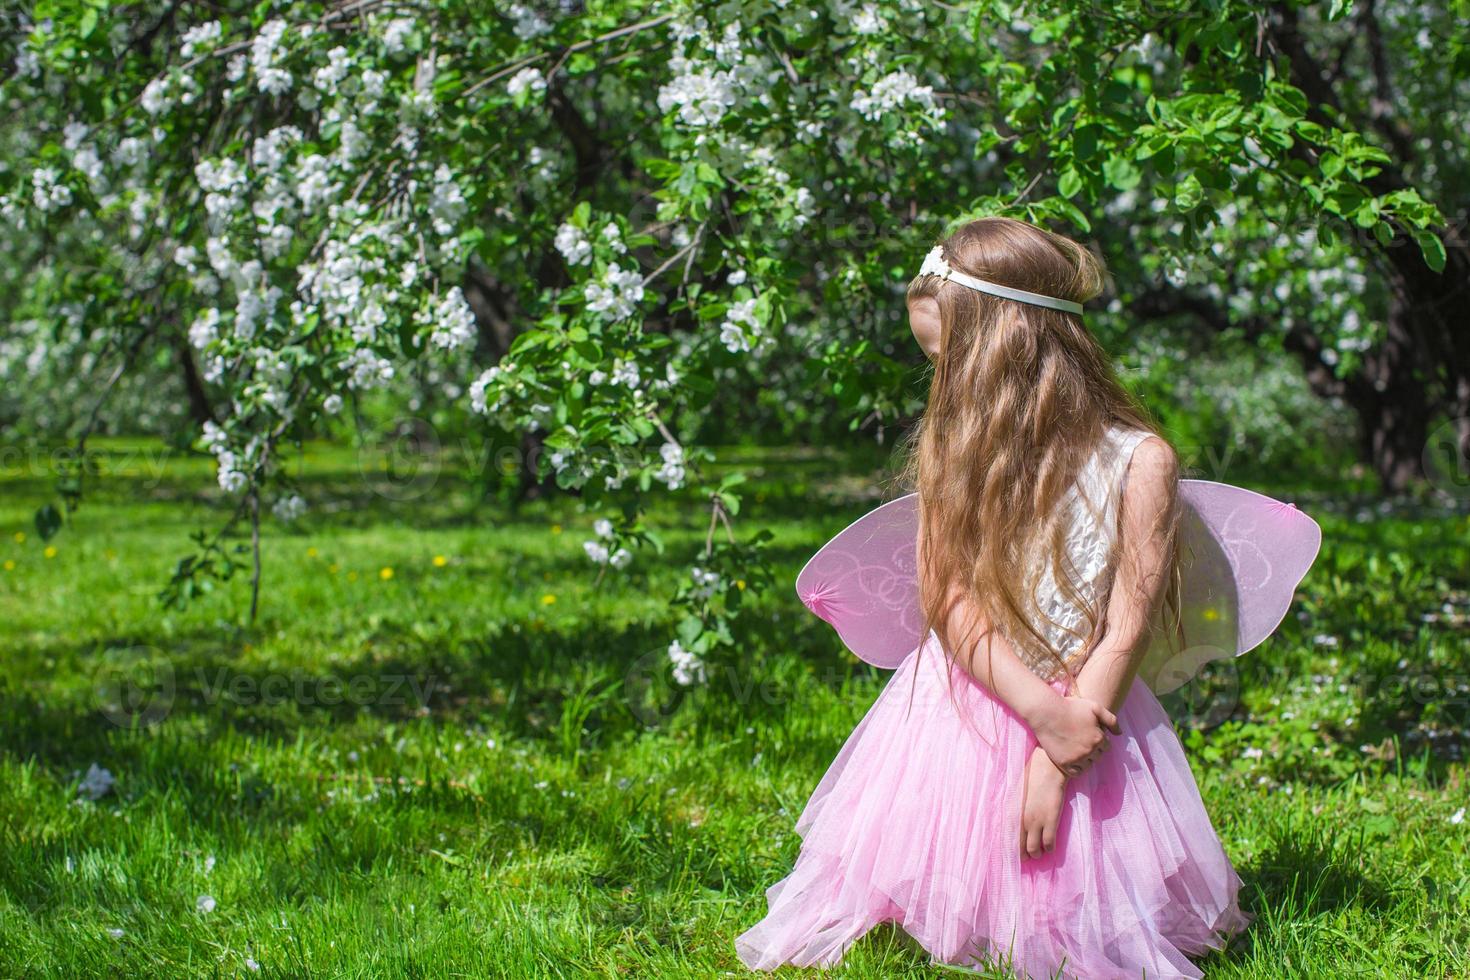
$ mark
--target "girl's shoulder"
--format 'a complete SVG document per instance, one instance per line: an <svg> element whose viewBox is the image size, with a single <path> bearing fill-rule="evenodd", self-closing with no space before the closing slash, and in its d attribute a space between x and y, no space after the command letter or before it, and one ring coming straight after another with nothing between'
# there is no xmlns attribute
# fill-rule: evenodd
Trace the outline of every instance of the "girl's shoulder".
<svg viewBox="0 0 1470 980"><path fill-rule="evenodd" d="M1164 440L1149 431L1114 422L1106 431L1081 481L1089 497L1096 501L1100 510L1109 511L1119 504L1130 474L1146 473L1143 479L1152 484L1177 473L1177 461L1173 448Z"/></svg>
<svg viewBox="0 0 1470 980"><path fill-rule="evenodd" d="M1126 474L1133 459L1137 457L1140 463L1151 468L1165 465L1177 466L1175 450L1167 442L1150 431L1114 422L1105 433L1105 442L1112 452L1104 454L1112 458L1120 476Z"/></svg>
<svg viewBox="0 0 1470 980"><path fill-rule="evenodd" d="M1167 501L1176 491L1179 478L1179 462L1174 448L1166 441L1150 431L1115 426L1108 432L1114 447L1112 468L1107 477L1111 509L1121 509L1124 496L1130 488L1135 491L1129 499L1138 498L1130 507L1143 506L1146 510L1161 501Z"/></svg>

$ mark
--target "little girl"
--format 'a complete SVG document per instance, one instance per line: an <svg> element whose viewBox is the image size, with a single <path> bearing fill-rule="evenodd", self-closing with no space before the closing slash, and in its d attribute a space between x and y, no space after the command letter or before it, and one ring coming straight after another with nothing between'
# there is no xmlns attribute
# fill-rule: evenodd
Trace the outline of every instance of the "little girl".
<svg viewBox="0 0 1470 980"><path fill-rule="evenodd" d="M1188 957L1221 947L1250 921L1237 904L1240 880L1221 847L1170 721L1151 690L1133 680L1152 636L1170 622L1178 629L1178 467L1176 454L1119 383L1107 356L1083 324L1081 304L1102 291L1102 267L1079 243L1019 221L988 217L965 224L932 250L907 292L911 329L935 368L927 410L917 430L905 475L921 501L918 552L926 640L903 661L815 789L795 827L804 840L791 875L767 889L768 916L736 939L737 954L752 969L832 963L878 922L895 921L940 963L1008 966L1023 977L1202 977Z"/></svg>

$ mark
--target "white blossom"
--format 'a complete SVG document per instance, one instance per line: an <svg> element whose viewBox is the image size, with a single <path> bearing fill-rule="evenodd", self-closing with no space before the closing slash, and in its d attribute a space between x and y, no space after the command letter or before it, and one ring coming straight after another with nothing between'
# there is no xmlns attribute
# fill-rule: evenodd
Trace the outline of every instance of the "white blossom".
<svg viewBox="0 0 1470 980"><path fill-rule="evenodd" d="M696 566L691 569L691 574L696 586L692 593L700 598L709 598L717 590L721 577L718 572L706 570L700 567Z"/></svg>
<svg viewBox="0 0 1470 980"><path fill-rule="evenodd" d="M654 478L663 482L671 489L677 489L682 485L685 475L684 457L682 447L672 442L667 442L662 445L660 450L662 462L661 467L653 474Z"/></svg>
<svg viewBox="0 0 1470 980"><path fill-rule="evenodd" d="M608 380L613 384L620 384L632 389L637 389L641 383L640 370L636 361L620 358L615 358L613 370Z"/></svg>
<svg viewBox="0 0 1470 980"><path fill-rule="evenodd" d="M432 330L430 339L434 346L444 349L456 349L474 341L476 327L474 315L466 300L460 287L454 286L431 312Z"/></svg>
<svg viewBox="0 0 1470 980"><path fill-rule="evenodd" d="M347 48L339 45L327 52L328 64L317 69L313 76L313 81L316 88L326 92L332 92L347 76L351 67L351 59Z"/></svg>
<svg viewBox="0 0 1470 980"><path fill-rule="evenodd" d="M69 205L74 198L70 187L60 181L60 174L53 168L43 167L34 170L31 177L33 188L33 201L37 209L43 212L50 212Z"/></svg>
<svg viewBox="0 0 1470 980"><path fill-rule="evenodd" d="M704 663L697 655L684 649L676 638L668 647L668 656L673 666L673 676L675 681L682 686L688 686L697 682L705 682L707 675Z"/></svg>
<svg viewBox="0 0 1470 980"><path fill-rule="evenodd" d="M188 59L207 50L211 50L222 37L222 26L218 20L203 23L190 28L182 35L180 52L183 58Z"/></svg>
<svg viewBox="0 0 1470 980"><path fill-rule="evenodd" d="M111 792L115 785L115 778L108 770L92 763L89 767L78 787L78 794L95 801Z"/></svg>
<svg viewBox="0 0 1470 980"><path fill-rule="evenodd" d="M559 226L554 242L556 248L562 254L569 265L577 265L591 262L592 247L582 229L569 223L564 223Z"/></svg>
<svg viewBox="0 0 1470 980"><path fill-rule="evenodd" d="M305 513L307 508L304 500L300 495L293 494L277 500L273 507L273 512L277 519L286 523L293 522Z"/></svg>
<svg viewBox="0 0 1470 980"><path fill-rule="evenodd" d="M414 28L414 21L410 18L397 18L390 21L383 30L383 41L385 50L390 54L398 54L405 50L408 39Z"/></svg>
<svg viewBox="0 0 1470 980"><path fill-rule="evenodd" d="M532 67L526 67L512 76L507 83L507 93L516 98L527 91L538 97L546 91L547 86L545 78L540 71Z"/></svg>
<svg viewBox="0 0 1470 980"><path fill-rule="evenodd" d="M878 6L872 3L868 3L853 18L852 24L855 34L870 35L880 33L883 27L883 23Z"/></svg>
<svg viewBox="0 0 1470 980"><path fill-rule="evenodd" d="M73 167L85 175L90 183L94 185L99 184L103 175L103 166L100 158L92 146L83 146L74 153L72 161Z"/></svg>
<svg viewBox="0 0 1470 980"><path fill-rule="evenodd" d="M518 39L529 40L549 32L552 28L538 13L522 4L516 3L510 6L510 15L516 20L512 30Z"/></svg>
<svg viewBox="0 0 1470 980"><path fill-rule="evenodd" d="M21 47L16 56L15 63L15 72L20 77L34 79L39 77L41 73L41 66L38 54L26 47Z"/></svg>
<svg viewBox="0 0 1470 980"><path fill-rule="evenodd" d="M758 333L758 322L755 315L756 300L752 298L735 302L729 306L720 330L720 341L731 353L751 351L749 333Z"/></svg>
<svg viewBox="0 0 1470 980"><path fill-rule="evenodd" d="M260 31L252 41L250 49L250 66L255 73L259 90L268 94L281 94L291 90L293 79L290 72L280 67L280 44L287 28L282 19L272 19L263 25Z"/></svg>
<svg viewBox="0 0 1470 980"><path fill-rule="evenodd" d="M429 205L429 210L435 232L443 237L453 231L454 223L460 220L467 210L467 203L449 168L442 164L436 170L434 177L435 181Z"/></svg>
<svg viewBox="0 0 1470 980"><path fill-rule="evenodd" d="M296 170L296 193L304 211L309 214L314 212L335 197L340 188L331 178L329 158L318 154L311 154L301 160Z"/></svg>
<svg viewBox="0 0 1470 980"><path fill-rule="evenodd" d="M604 318L610 321L620 320L633 314L644 294L643 279L637 268L625 269L613 264L608 269L602 281L587 282L584 292L588 310L604 314Z"/></svg>
<svg viewBox="0 0 1470 980"><path fill-rule="evenodd" d="M269 173L277 172L285 162L286 148L289 143L303 141L303 133L299 128L290 125L274 127L264 135L254 139L251 150L251 163L256 169Z"/></svg>
<svg viewBox="0 0 1470 980"><path fill-rule="evenodd" d="M621 231L616 223L610 221L604 227L601 233L602 240L609 245L610 249L616 254L626 254L626 247L621 237Z"/></svg>
<svg viewBox="0 0 1470 980"><path fill-rule="evenodd" d="M63 148L69 151L74 151L79 148L89 132L89 128L84 124L74 120L65 124L62 129L63 141Z"/></svg>
<svg viewBox="0 0 1470 980"><path fill-rule="evenodd" d="M340 161L349 162L364 156L370 148L371 144L367 135L352 119L347 119L342 122L338 139L338 156Z"/></svg>
<svg viewBox="0 0 1470 980"><path fill-rule="evenodd" d="M853 96L852 107L871 122L878 119L885 113L911 101L931 110L935 105L933 86L920 86L917 79L906 70L900 69L884 76L875 83L870 92L859 91Z"/></svg>
<svg viewBox="0 0 1470 980"><path fill-rule="evenodd" d="M709 128L719 123L728 109L737 102L737 85L730 71L705 68L695 70L683 57L673 59L674 70L682 72L671 81L660 88L657 99L660 111L666 114L676 109L679 121L690 128Z"/></svg>
<svg viewBox="0 0 1470 980"><path fill-rule="evenodd" d="M120 140L113 154L113 160L116 165L126 167L135 166L143 162L147 157L146 145L140 138L130 136Z"/></svg>
<svg viewBox="0 0 1470 980"><path fill-rule="evenodd" d="M156 116L166 111L170 106L170 100L166 81L162 79L154 79L148 83L141 96L140 103L143 109L150 115Z"/></svg>
<svg viewBox="0 0 1470 980"><path fill-rule="evenodd" d="M190 326L188 333L190 342L193 347L201 350L218 339L218 326L220 318L219 311L213 308L208 308L200 313Z"/></svg>

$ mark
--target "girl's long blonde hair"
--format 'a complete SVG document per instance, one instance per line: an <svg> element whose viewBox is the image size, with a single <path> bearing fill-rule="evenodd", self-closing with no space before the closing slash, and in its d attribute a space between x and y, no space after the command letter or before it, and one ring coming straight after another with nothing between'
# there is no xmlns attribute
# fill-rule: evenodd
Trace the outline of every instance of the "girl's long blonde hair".
<svg viewBox="0 0 1470 980"><path fill-rule="evenodd" d="M994 628L1024 660L1055 662L1050 678L1064 672L1072 689L1075 663L1099 640L1118 550L1115 546L1095 601L1086 600L1066 548L1067 516L1061 502L1109 427L1116 424L1162 436L1157 424L1120 383L1109 357L1076 314L995 297L932 275L913 278L906 291L909 302L931 296L938 304L942 331L927 408L911 436L899 480L919 493L919 578L925 637L934 629L952 665L965 638L947 636L949 613L959 594L976 603L984 626L977 642ZM1074 240L1017 220L991 216L966 223L939 242L952 268L996 283L1083 303L1102 292L1105 271L1100 260ZM1040 554L1049 551L1054 579L1064 598L1084 612L1083 646L1070 662L1049 644L1027 556ZM1163 518L1170 564L1165 602L1178 620L1177 491Z"/></svg>

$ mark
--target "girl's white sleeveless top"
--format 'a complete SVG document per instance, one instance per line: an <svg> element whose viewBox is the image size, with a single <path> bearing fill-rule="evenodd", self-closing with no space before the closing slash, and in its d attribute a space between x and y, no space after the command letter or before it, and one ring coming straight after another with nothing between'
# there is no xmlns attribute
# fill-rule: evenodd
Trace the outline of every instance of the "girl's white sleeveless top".
<svg viewBox="0 0 1470 980"><path fill-rule="evenodd" d="M1152 433L1114 425L1108 430L1062 502L1071 511L1065 542L1084 601L1093 603L1109 585L1108 564L1116 539L1116 524L1127 467L1135 447ZM1070 602L1057 584L1057 571L1049 561L1036 563L1041 570L1035 593L1037 607L1044 615L1037 627L1047 639L1049 647L1075 668L1082 664L1072 659L1084 652L1085 638L1072 632L1087 634L1087 623L1083 607ZM1016 654L1034 673L1049 680L1062 675L1056 660L1016 648Z"/></svg>

